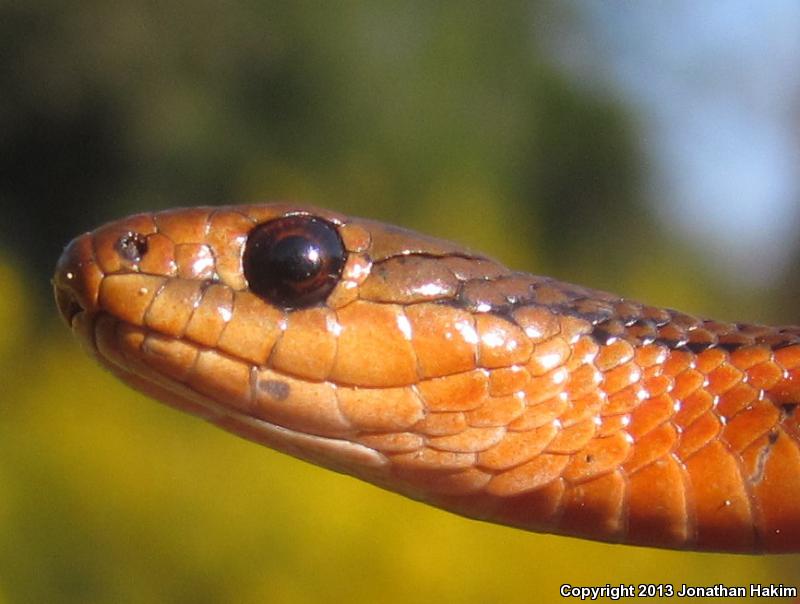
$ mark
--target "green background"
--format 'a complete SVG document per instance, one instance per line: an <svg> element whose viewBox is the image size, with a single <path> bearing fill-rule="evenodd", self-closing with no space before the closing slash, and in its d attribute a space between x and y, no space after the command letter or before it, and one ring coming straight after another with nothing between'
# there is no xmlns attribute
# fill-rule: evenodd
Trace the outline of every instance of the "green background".
<svg viewBox="0 0 800 604"><path fill-rule="evenodd" d="M573 16L558 3L496 3L370 2L109 2L0 4L0 437L0 603L23 602L559 602L558 586L633 583L709 584L792 583L800 573L800 558L706 555L605 545L540 535L465 520L263 449L164 407L121 386L86 359L55 314L48 283L58 252L73 235L124 214L174 206L286 199L301 200L395 223L462 242L517 267L724 319L797 323L797 270L769 291L720 280L705 259L703 246L666 231L655 218L644 181L646 160L636 122L619 99L578 85L553 66L537 41L536 29L568 27Z"/></svg>

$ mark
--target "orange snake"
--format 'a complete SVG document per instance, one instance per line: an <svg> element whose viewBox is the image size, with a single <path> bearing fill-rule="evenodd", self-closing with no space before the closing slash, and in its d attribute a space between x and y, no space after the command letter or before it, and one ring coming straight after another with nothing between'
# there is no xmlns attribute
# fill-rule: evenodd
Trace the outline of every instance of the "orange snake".
<svg viewBox="0 0 800 604"><path fill-rule="evenodd" d="M160 400L269 447L466 516L531 530L655 547L738 552L787 552L800 550L800 328L721 323L642 304L610 294L512 270L465 248L392 226L307 206L273 204L175 210L136 215L80 236L68 245L57 265L53 287L61 314L92 355L126 383Z"/></svg>

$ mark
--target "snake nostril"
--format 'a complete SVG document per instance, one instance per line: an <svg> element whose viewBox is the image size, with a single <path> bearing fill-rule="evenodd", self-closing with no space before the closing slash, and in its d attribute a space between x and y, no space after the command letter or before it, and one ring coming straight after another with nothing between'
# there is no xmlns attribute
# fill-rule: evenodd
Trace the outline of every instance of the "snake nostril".
<svg viewBox="0 0 800 604"><path fill-rule="evenodd" d="M137 232L129 231L120 237L117 242L115 248L120 257L125 260L132 263L138 263L148 251L148 244L145 236Z"/></svg>

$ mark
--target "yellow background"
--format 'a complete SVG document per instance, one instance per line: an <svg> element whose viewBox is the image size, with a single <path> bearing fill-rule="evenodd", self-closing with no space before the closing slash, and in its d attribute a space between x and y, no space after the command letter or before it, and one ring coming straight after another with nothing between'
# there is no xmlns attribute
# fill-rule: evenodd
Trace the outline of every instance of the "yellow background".
<svg viewBox="0 0 800 604"><path fill-rule="evenodd" d="M4 213L0 244L0 604L16 602L234 602L560 602L559 586L643 583L696 584L793 583L800 574L800 557L707 555L606 545L528 533L459 518L258 447L148 400L116 382L85 357L58 319L49 294L49 272L68 237L123 214L172 206L291 198L393 222L459 241L521 268L724 319L800 322L792 297L796 275L771 292L719 279L700 245L670 232L654 218L643 185L644 159L635 120L615 96L583 88L562 75L542 53L536 31L570 24L570 14L555 3L505 4L502 11L490 3L201 3L103 3L0 8L0 21L7 23L6 100L0 107L8 169L0 190Z"/></svg>

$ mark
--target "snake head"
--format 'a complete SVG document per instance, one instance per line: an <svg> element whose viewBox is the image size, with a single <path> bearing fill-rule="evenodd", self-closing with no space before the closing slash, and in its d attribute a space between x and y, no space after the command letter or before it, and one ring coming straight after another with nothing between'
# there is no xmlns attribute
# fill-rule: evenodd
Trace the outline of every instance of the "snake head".
<svg viewBox="0 0 800 604"><path fill-rule="evenodd" d="M477 404L489 394L485 362L509 347L509 334L497 332L497 321L481 322L474 315L487 300L465 285L510 273L500 265L461 247L398 228L307 206L274 204L266 205L183 209L136 215L79 236L67 246L57 264L53 287L61 315L101 364L128 383L162 401L212 421L233 432L304 459L383 483L391 455L415 453L424 443L418 431L433 406ZM464 383L443 403L441 381L454 374Z"/></svg>

